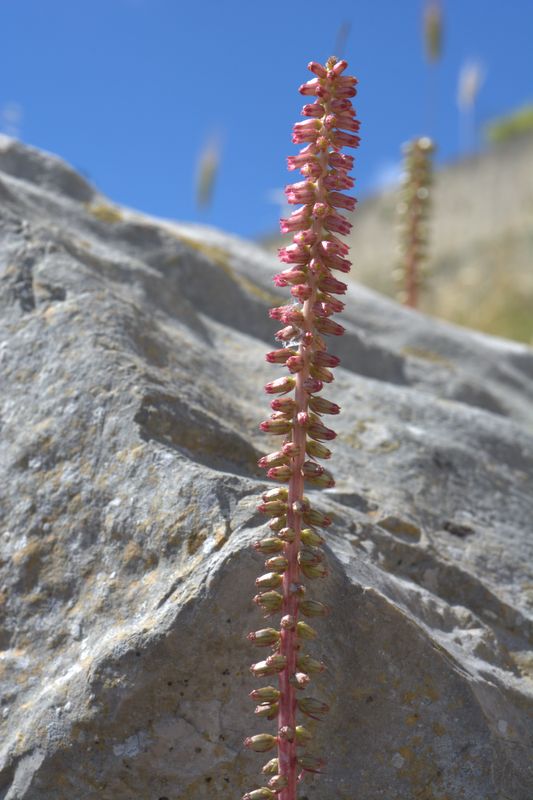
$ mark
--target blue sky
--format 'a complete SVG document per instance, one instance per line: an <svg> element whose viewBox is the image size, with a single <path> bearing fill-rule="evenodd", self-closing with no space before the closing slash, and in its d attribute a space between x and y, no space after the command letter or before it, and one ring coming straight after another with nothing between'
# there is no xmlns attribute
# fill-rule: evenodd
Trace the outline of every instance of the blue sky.
<svg viewBox="0 0 533 800"><path fill-rule="evenodd" d="M397 169L401 144L411 136L429 133L437 139L439 162L454 160L462 151L457 104L458 73L465 61L475 59L484 65L485 79L479 93L476 116L479 124L533 99L533 2L529 0L443 0L445 23L443 59L431 72L425 60L421 38L422 0L203 0L0 0L1 47L0 54L0 126L28 143L61 155L86 175L113 200L159 216L214 225L248 237L275 231L280 211L271 196L291 180L284 158L297 150L290 140L292 123L298 119L303 101L296 88L310 76L305 67L311 59L323 61L334 51L340 25L351 24L344 54L360 83L356 105L364 139L358 152L355 173L360 198L373 191ZM200 151L214 134L220 138L222 155L211 209L198 211L195 198L195 177Z"/></svg>

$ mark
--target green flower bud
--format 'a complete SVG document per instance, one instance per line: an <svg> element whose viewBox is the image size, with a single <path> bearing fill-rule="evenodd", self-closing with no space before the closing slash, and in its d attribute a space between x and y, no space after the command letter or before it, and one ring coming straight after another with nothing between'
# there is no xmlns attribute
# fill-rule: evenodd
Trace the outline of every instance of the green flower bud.
<svg viewBox="0 0 533 800"><path fill-rule="evenodd" d="M265 502L276 501L274 500L286 501L288 496L288 492L287 488L283 487L277 487L263 492L262 498Z"/></svg>
<svg viewBox="0 0 533 800"><path fill-rule="evenodd" d="M249 695L253 700L265 702L275 702L279 699L280 695L280 691L272 686L266 686L253 690Z"/></svg>
<svg viewBox="0 0 533 800"><path fill-rule="evenodd" d="M299 669L309 674L324 672L325 668L325 664L317 660L306 654L298 654L296 661L298 669Z"/></svg>
<svg viewBox="0 0 533 800"><path fill-rule="evenodd" d="M292 685L299 689L303 689L309 684L311 680L310 676L305 673L301 672L296 672L291 676L289 680Z"/></svg>
<svg viewBox="0 0 533 800"><path fill-rule="evenodd" d="M323 564L319 564L313 565L301 564L300 567L302 572L306 578L310 579L323 578L327 576L328 572L327 567Z"/></svg>
<svg viewBox="0 0 533 800"><path fill-rule="evenodd" d="M329 706L325 703L311 697L305 697L297 700L297 705L301 712L314 719L318 719L329 711Z"/></svg>
<svg viewBox="0 0 533 800"><path fill-rule="evenodd" d="M280 635L278 631L272 628L266 628L254 632L250 632L247 637L255 646L269 646L276 645L280 639Z"/></svg>
<svg viewBox="0 0 533 800"><path fill-rule="evenodd" d="M325 765L325 761L320 758L307 753L303 753L302 755L298 756L297 761L298 765L304 770L310 772L317 773L321 772Z"/></svg>
<svg viewBox="0 0 533 800"><path fill-rule="evenodd" d="M323 554L319 550L307 548L302 548L298 554L298 562L300 566L305 565L315 565L320 564L323 560Z"/></svg>
<svg viewBox="0 0 533 800"><path fill-rule="evenodd" d="M266 659L266 663L276 671L279 672L283 670L287 664L287 657L281 654L277 653L273 654Z"/></svg>
<svg viewBox="0 0 533 800"><path fill-rule="evenodd" d="M287 569L288 565L288 561L286 557L282 556L276 556L266 560L265 565L268 569L276 571L282 573Z"/></svg>
<svg viewBox="0 0 533 800"><path fill-rule="evenodd" d="M264 660L251 665L250 670L255 677L263 677L272 675L276 674L277 670L272 666L268 664L266 660Z"/></svg>
<svg viewBox="0 0 533 800"><path fill-rule="evenodd" d="M257 508L260 512L268 515L274 517L281 515L286 513L287 507L286 503L280 500L274 500L265 502L258 505Z"/></svg>
<svg viewBox="0 0 533 800"><path fill-rule="evenodd" d="M282 576L277 572L270 572L261 576L256 579L255 584L259 589L272 589L276 588L282 584L283 580Z"/></svg>
<svg viewBox="0 0 533 800"><path fill-rule="evenodd" d="M277 716L279 707L278 703L262 703L256 707L254 713L258 716L263 717L269 720L275 719Z"/></svg>
<svg viewBox="0 0 533 800"><path fill-rule="evenodd" d="M256 752L266 752L274 748L277 743L277 737L264 733L249 737L244 741L244 745L248 748Z"/></svg>
<svg viewBox="0 0 533 800"><path fill-rule="evenodd" d="M303 514L303 519L306 525L320 527L328 527L332 522L331 518L315 509L311 509Z"/></svg>
<svg viewBox="0 0 533 800"><path fill-rule="evenodd" d="M274 775L278 773L279 767L279 763L278 758L273 758L263 766L262 770L263 774L270 775Z"/></svg>
<svg viewBox="0 0 533 800"><path fill-rule="evenodd" d="M261 607L262 610L268 615L273 614L280 610L283 603L283 599L282 595L275 591L268 591L260 593L253 598L254 602Z"/></svg>
<svg viewBox="0 0 533 800"><path fill-rule="evenodd" d="M256 550L265 555L268 555L280 552L284 549L284 543L279 539L275 537L269 537L255 542L253 546Z"/></svg>
<svg viewBox="0 0 533 800"><path fill-rule="evenodd" d="M269 526L272 531L278 532L287 525L287 518L286 514L281 516L276 516L269 522Z"/></svg>
<svg viewBox="0 0 533 800"><path fill-rule="evenodd" d="M296 626L297 634L300 639L309 640L314 640L317 636L317 632L309 625L303 621L299 621Z"/></svg>
<svg viewBox="0 0 533 800"><path fill-rule="evenodd" d="M268 786L273 789L277 794L284 788L288 786L288 780L285 776L281 775L276 775L268 781Z"/></svg>
<svg viewBox="0 0 533 800"><path fill-rule="evenodd" d="M286 542L290 543L294 541L296 535L294 530L290 527L286 527L278 531L279 538Z"/></svg>
<svg viewBox="0 0 533 800"><path fill-rule="evenodd" d="M311 732L303 726L297 726L295 731L296 739L296 743L299 745L306 745L312 737Z"/></svg>
<svg viewBox="0 0 533 800"><path fill-rule="evenodd" d="M263 787L247 793L242 797L242 800L274 800L276 796L276 793L267 787Z"/></svg>
<svg viewBox="0 0 533 800"><path fill-rule="evenodd" d="M310 617L322 617L326 616L329 612L329 608L325 605L319 601L313 600L305 600L300 603L299 609L301 613L305 616Z"/></svg>
<svg viewBox="0 0 533 800"><path fill-rule="evenodd" d="M285 615L281 618L280 623L281 627L286 630L293 630L295 627L295 618L291 615Z"/></svg>
<svg viewBox="0 0 533 800"><path fill-rule="evenodd" d="M281 727L278 731L278 739L280 739L291 742L294 741L295 735L295 730L291 727L286 725Z"/></svg>
<svg viewBox="0 0 533 800"><path fill-rule="evenodd" d="M325 540L315 531L311 528L304 528L301 532L301 540L304 545L311 547L315 546L319 546L323 544Z"/></svg>

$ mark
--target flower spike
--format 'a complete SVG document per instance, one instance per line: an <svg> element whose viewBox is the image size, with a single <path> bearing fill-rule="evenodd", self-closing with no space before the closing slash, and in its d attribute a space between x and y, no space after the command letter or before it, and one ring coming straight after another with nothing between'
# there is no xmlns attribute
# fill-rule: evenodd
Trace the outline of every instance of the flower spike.
<svg viewBox="0 0 533 800"><path fill-rule="evenodd" d="M267 383L266 393L277 396L271 400L272 415L259 426L269 435L281 435L283 443L277 451L261 458L258 465L267 471L267 477L286 486L265 491L258 509L270 518L268 525L273 533L253 545L255 549L269 557L265 564L268 571L257 578L255 602L267 617L281 615L279 625L251 632L247 638L257 647L271 648L271 654L250 668L257 678L277 675L278 689L268 686L252 691L251 698L260 701L254 713L266 720L277 718L277 735L261 734L247 738L245 746L262 753L277 746L277 755L262 770L271 777L267 786L244 795L247 800L263 800L273 796L281 800L297 800L297 784L304 771L321 772L324 761L304 751L312 734L296 720L297 711L317 721L329 710L327 704L313 697L301 697L301 692L315 676L325 669L323 662L301 651L302 640L314 641L318 632L299 617L324 617L329 609L319 601L306 597L306 582L328 575L321 546L325 541L315 528L327 528L333 520L312 505L304 495L305 482L313 488L332 488L334 477L316 459L329 459L332 453L322 442L333 440L337 433L323 424L322 415L338 415L340 407L319 393L335 379L332 370L340 364L339 358L327 351L325 338L343 335L345 329L331 318L345 307L337 297L346 293L348 286L335 276L350 271L349 248L339 237L350 233L351 223L344 214L354 211L356 198L344 192L353 189L354 179L348 175L355 159L340 150L359 146L359 124L350 100L356 93L357 79L345 74L347 62L331 57L324 66L314 61L307 65L314 77L299 88L306 101L301 113L304 119L294 124L292 142L303 145L299 153L288 158L288 171L300 170L302 178L285 187L287 202L298 207L280 223L282 232L293 234L293 242L279 249L279 259L286 267L274 277L275 284L290 291L289 303L270 310L270 317L281 325L275 337L282 344L265 355L268 362L286 369L286 374Z"/></svg>

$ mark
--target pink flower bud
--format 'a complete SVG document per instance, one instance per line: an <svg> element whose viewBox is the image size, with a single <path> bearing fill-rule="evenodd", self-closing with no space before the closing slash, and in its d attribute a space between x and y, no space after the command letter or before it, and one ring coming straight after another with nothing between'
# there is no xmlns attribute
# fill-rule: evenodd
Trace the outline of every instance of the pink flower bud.
<svg viewBox="0 0 533 800"><path fill-rule="evenodd" d="M333 213L326 216L323 222L323 225L326 230L343 235L348 235L353 227L351 223L338 213Z"/></svg>
<svg viewBox="0 0 533 800"><path fill-rule="evenodd" d="M344 154L337 152L331 152L328 157L328 164L333 168L343 169L344 170L349 171L353 168L354 162L354 157L350 155ZM333 101L336 103L340 102L343 103L348 101Z"/></svg>
<svg viewBox="0 0 533 800"><path fill-rule="evenodd" d="M324 105L316 100L315 102L306 104L302 107L301 114L306 117L319 118L323 116L324 112ZM344 110L343 108L338 110Z"/></svg>
<svg viewBox="0 0 533 800"><path fill-rule="evenodd" d="M293 326L294 325L290 325L280 330L275 334L275 338L281 341L290 341L296 338L299 334L299 329Z"/></svg>
<svg viewBox="0 0 533 800"><path fill-rule="evenodd" d="M307 181L302 181L286 186L284 192L287 198L287 202L290 204L306 204L313 203L315 199L315 187Z"/></svg>
<svg viewBox="0 0 533 800"><path fill-rule="evenodd" d="M307 68L316 75L320 78L327 78L327 71L322 65L314 61L310 61ZM344 63L342 62L336 62L339 63Z"/></svg>
<svg viewBox="0 0 533 800"><path fill-rule="evenodd" d="M360 137L354 134L343 132L345 131L335 131L331 133L330 138L332 145L337 148L348 147L357 148L360 143Z"/></svg>
<svg viewBox="0 0 533 800"><path fill-rule="evenodd" d="M355 198L351 196L345 195L339 192L332 191L328 194L328 198L329 204L335 208L342 208L351 211L353 211L357 202Z"/></svg>
<svg viewBox="0 0 533 800"><path fill-rule="evenodd" d="M277 738L265 733L249 737L244 741L244 745L248 748L256 752L266 752L274 748L277 743ZM250 798L250 800L256 800L256 798Z"/></svg>
<svg viewBox="0 0 533 800"><path fill-rule="evenodd" d="M323 387L323 383L319 380L314 378L307 378L303 383L304 390L310 394L315 394L321 391Z"/></svg>
<svg viewBox="0 0 533 800"><path fill-rule="evenodd" d="M302 151L302 152L298 154L287 158L287 167L289 171L293 171L302 167L308 163L318 163L318 159L314 154L307 152Z"/></svg>
<svg viewBox="0 0 533 800"><path fill-rule="evenodd" d="M345 294L347 289L347 284L341 282L329 275L320 279L318 286L320 290L334 294Z"/></svg>
<svg viewBox="0 0 533 800"><path fill-rule="evenodd" d="M289 433L292 429L292 423L290 420L282 419L269 419L260 423L260 429L264 432L276 435L281 435Z"/></svg>
<svg viewBox="0 0 533 800"><path fill-rule="evenodd" d="M324 351L318 351L313 355L312 362L315 366L335 367L340 364L340 359L336 356Z"/></svg>
<svg viewBox="0 0 533 800"><path fill-rule="evenodd" d="M323 334L328 335L341 335L345 332L345 328L341 325L328 318L320 318L315 321L315 326L318 331Z"/></svg>
<svg viewBox="0 0 533 800"><path fill-rule="evenodd" d="M280 261L284 263L300 265L306 264L309 259L309 252L306 245L302 245L295 243L293 244L278 250L278 256Z"/></svg>
<svg viewBox="0 0 533 800"><path fill-rule="evenodd" d="M308 413L303 411L297 414L297 422L298 426L303 428L307 428L310 423L310 418Z"/></svg>
<svg viewBox="0 0 533 800"><path fill-rule="evenodd" d="M289 376L284 376L268 383L265 386L265 391L270 394L285 394L294 389L295 385L295 379Z"/></svg>
<svg viewBox="0 0 533 800"><path fill-rule="evenodd" d="M304 365L304 358L300 355L294 355L287 359L286 365L291 373L298 373L303 369Z"/></svg>
<svg viewBox="0 0 533 800"><path fill-rule="evenodd" d="M301 302L303 302L311 297L313 289L307 284L297 284L291 288L291 295L296 298Z"/></svg>
<svg viewBox="0 0 533 800"><path fill-rule="evenodd" d="M299 92L303 95L317 95L317 89L319 86L319 81L316 79L312 79L299 87Z"/></svg>
<svg viewBox="0 0 533 800"><path fill-rule="evenodd" d="M274 276L274 283L278 286L282 287L295 284L306 280L306 273L300 269L294 268L294 267L283 271Z"/></svg>
<svg viewBox="0 0 533 800"><path fill-rule="evenodd" d="M265 357L268 363L284 364L289 357L295 353L294 349L288 348L282 348L267 353Z"/></svg>
<svg viewBox="0 0 533 800"><path fill-rule="evenodd" d="M318 236L313 230L307 230L296 233L293 238L294 242L300 245L311 246L316 242Z"/></svg>

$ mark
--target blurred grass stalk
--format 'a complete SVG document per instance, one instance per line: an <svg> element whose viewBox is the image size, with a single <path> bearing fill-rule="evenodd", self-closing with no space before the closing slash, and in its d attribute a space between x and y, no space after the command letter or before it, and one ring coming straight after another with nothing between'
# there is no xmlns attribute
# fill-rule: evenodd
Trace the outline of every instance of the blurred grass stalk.
<svg viewBox="0 0 533 800"><path fill-rule="evenodd" d="M400 285L399 299L407 306L417 308L419 304L420 291L428 258L429 220L431 198L430 194L433 172L432 157L435 149L432 141L427 137L421 137L408 142L404 147L405 160L404 165L404 178L401 191L401 198L397 208L400 225L400 249L401 257L400 266L393 272Z"/></svg>

